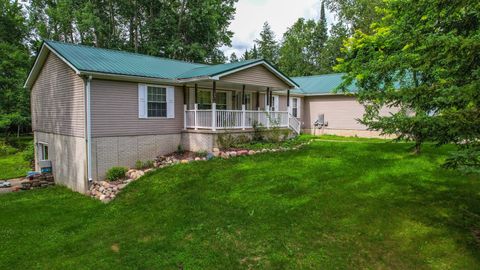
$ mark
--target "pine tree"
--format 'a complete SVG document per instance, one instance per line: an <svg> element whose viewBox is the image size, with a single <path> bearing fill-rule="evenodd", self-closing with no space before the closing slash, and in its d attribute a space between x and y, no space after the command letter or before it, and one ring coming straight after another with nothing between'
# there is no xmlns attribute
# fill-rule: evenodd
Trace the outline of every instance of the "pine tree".
<svg viewBox="0 0 480 270"><path fill-rule="evenodd" d="M249 49L246 49L242 57L241 58L242 61L251 59L250 54L248 50Z"/></svg>
<svg viewBox="0 0 480 270"><path fill-rule="evenodd" d="M230 54L230 60L229 58L230 63L238 62L239 61L236 54L234 53L236 52L232 52L231 56Z"/></svg>
<svg viewBox="0 0 480 270"><path fill-rule="evenodd" d="M260 33L260 38L255 40L256 45L258 45L258 51L259 57L267 60L274 64L278 64L278 55L279 45L275 39L275 35L267 21L265 22L262 29Z"/></svg>
<svg viewBox="0 0 480 270"><path fill-rule="evenodd" d="M326 73L330 71L332 66L329 64L325 56L325 47L328 40L328 30L325 12L325 6L322 0L321 7L320 18L316 25L311 47L312 53L313 58L314 57L315 61L315 65L318 73Z"/></svg>
<svg viewBox="0 0 480 270"><path fill-rule="evenodd" d="M251 51L251 58L253 59L257 59L259 58L258 51L256 47L256 44L254 44L253 49Z"/></svg>

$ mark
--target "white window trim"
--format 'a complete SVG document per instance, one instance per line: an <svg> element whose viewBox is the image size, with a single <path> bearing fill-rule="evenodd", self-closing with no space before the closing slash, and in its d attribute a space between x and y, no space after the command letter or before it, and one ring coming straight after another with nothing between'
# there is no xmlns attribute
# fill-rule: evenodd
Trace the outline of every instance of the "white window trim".
<svg viewBox="0 0 480 270"><path fill-rule="evenodd" d="M272 100L273 104L270 104L270 111L281 111L279 110L280 104L280 95L273 95L272 93ZM268 96L267 94L264 94L264 105L266 108L267 104ZM275 108L275 110L272 109ZM276 105L278 106L275 106Z"/></svg>
<svg viewBox="0 0 480 270"><path fill-rule="evenodd" d="M49 148L48 147L48 143L42 142L37 142L38 150L39 157L38 155L39 161L44 161L49 159L45 159L45 147ZM49 156L48 149L47 150L47 156Z"/></svg>
<svg viewBox="0 0 480 270"><path fill-rule="evenodd" d="M148 84L138 84L139 89L141 85L145 86L145 96L143 102L144 109L143 116L140 112L139 117L139 118L144 119L174 119L175 117L175 110L174 112L175 104L175 87L173 86L166 85ZM167 109L166 116L148 116L148 87L165 88L166 90L166 105ZM173 101L169 102L169 91L172 91L172 96L173 94L172 100ZM171 110L173 115L169 118L169 110ZM138 97L139 99L139 103L143 101L140 100L141 97ZM169 105L170 103L172 106L171 108ZM139 104L139 111L141 106Z"/></svg>
<svg viewBox="0 0 480 270"><path fill-rule="evenodd" d="M292 97L291 101L292 109L292 116L297 117L295 118L299 118L300 111L299 110L300 106L299 105L300 99L296 97ZM296 115L293 115L293 109L294 109L296 108ZM296 107L293 106L295 104L294 101L295 100L296 102Z"/></svg>

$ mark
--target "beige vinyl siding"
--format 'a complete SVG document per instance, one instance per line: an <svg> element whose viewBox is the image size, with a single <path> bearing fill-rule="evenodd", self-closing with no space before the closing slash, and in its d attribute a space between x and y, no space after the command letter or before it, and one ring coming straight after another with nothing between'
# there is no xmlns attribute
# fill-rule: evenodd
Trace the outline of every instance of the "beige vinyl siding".
<svg viewBox="0 0 480 270"><path fill-rule="evenodd" d="M324 114L325 118L325 121L328 121L328 129L341 129L366 130L365 126L357 122L357 119L363 117L364 109L362 105L356 101L355 97L328 95L326 96L305 97L304 112L305 128L312 128L314 123L320 114Z"/></svg>
<svg viewBox="0 0 480 270"><path fill-rule="evenodd" d="M258 65L253 67L233 73L220 78L220 81L232 83L251 85L269 87L281 88L286 89L291 88L283 81L262 65Z"/></svg>
<svg viewBox="0 0 480 270"><path fill-rule="evenodd" d="M130 136L151 135L178 134L182 131L183 127L184 108L183 107L183 91L181 87L175 87L175 114L174 118L154 118L140 119L138 116L138 83L93 79L91 86L91 109L92 137Z"/></svg>
<svg viewBox="0 0 480 270"><path fill-rule="evenodd" d="M338 95L327 95L323 96L310 96L304 98L303 107L304 124L304 128L308 129L313 128L313 124L317 119L319 114L324 114L325 119L328 123L327 129L344 130L359 130L357 131L367 130L367 127L359 123L357 120L362 118L364 113L364 107L357 101L355 97ZM385 107L380 110L380 115L388 115L392 112L398 111L396 110L398 109Z"/></svg>
<svg viewBox="0 0 480 270"><path fill-rule="evenodd" d="M33 131L39 131L49 133L80 137L84 137L85 127L84 83L82 78L75 74L73 70L53 53L50 53L47 58L41 71L31 90L32 122Z"/></svg>

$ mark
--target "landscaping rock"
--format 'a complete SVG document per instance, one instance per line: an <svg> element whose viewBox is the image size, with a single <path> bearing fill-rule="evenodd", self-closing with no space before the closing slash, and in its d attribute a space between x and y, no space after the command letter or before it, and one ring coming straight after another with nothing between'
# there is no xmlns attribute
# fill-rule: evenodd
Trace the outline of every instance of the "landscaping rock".
<svg viewBox="0 0 480 270"><path fill-rule="evenodd" d="M192 152L181 154L173 154L165 156L159 156L154 159L154 166L157 168L162 168L178 164L185 164L194 161L209 160L215 157L220 157L226 159L233 157L244 155L252 155L260 153L283 151L298 149L307 143L303 143L294 147L280 147L277 149L271 149L251 150L243 149L232 151L222 151L218 148L213 148L213 153L208 152L206 157L195 157ZM150 168L145 170L129 169L125 175L127 179L113 182L101 181L92 183L88 192L91 197L98 199L105 203L107 203L114 199L128 184L143 176L147 172L154 170ZM43 176L40 183L40 179L34 179L27 184L24 185L26 189L30 183L31 188L54 184L50 180L49 176Z"/></svg>

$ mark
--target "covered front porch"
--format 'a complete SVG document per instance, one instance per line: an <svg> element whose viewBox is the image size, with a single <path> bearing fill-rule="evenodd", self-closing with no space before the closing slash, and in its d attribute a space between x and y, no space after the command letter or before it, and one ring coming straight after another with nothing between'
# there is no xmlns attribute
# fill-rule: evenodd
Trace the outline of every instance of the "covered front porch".
<svg viewBox="0 0 480 270"><path fill-rule="evenodd" d="M203 81L184 85L184 128L187 130L209 130L213 131L230 129L239 130L244 130L251 129L255 127L261 127L269 129L275 127L292 129L295 133L299 134L301 126L297 118L292 116L292 112L290 106L290 90L286 87L278 87L278 85L266 86L262 86L247 84L225 82L220 80L215 80L211 81Z"/></svg>

